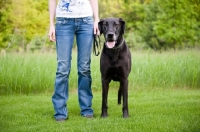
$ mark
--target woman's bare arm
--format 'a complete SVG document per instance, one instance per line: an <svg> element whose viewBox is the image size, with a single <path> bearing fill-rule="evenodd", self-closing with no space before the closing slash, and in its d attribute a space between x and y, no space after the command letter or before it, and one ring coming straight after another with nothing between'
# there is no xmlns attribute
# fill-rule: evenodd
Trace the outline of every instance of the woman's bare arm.
<svg viewBox="0 0 200 132"><path fill-rule="evenodd" d="M98 0L90 0L90 3L93 11L94 19L94 34L95 34L99 35L98 24L99 20L99 16L98 12L99 14L98 5Z"/></svg>
<svg viewBox="0 0 200 132"><path fill-rule="evenodd" d="M49 35L48 33L50 41L55 42L56 38L55 37L55 29L54 22L55 18L56 8L57 0L49 0L49 21L50 25L49 30Z"/></svg>

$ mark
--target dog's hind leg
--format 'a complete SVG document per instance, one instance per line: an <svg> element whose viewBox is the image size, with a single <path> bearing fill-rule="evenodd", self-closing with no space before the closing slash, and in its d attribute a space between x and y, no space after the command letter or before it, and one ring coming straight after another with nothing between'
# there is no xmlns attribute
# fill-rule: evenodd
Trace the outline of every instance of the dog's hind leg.
<svg viewBox="0 0 200 132"><path fill-rule="evenodd" d="M118 94L118 105L122 104L121 103L121 98L122 94L121 87L119 87Z"/></svg>

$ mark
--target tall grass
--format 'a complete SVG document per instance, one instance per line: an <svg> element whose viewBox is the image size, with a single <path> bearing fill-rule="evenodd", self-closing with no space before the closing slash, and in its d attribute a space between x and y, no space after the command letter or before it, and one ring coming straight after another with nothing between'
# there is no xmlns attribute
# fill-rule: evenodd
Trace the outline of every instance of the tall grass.
<svg viewBox="0 0 200 132"><path fill-rule="evenodd" d="M200 88L200 53L197 52L199 51L181 51L177 52L171 51L172 52L156 53L151 53L153 52L145 53L133 53L132 57L133 62L132 71L130 78L134 85L132 86L139 87L137 86L142 87L140 86L147 87L170 87L191 88Z"/></svg>
<svg viewBox="0 0 200 132"><path fill-rule="evenodd" d="M142 51L140 52L136 51L132 51L132 70L129 77L129 89L162 87L163 88L200 88L200 55L199 51L194 50L190 51L174 51L159 53L151 51ZM13 94L17 93L24 94L36 93L53 91L56 68L56 54L54 53L50 54L50 53L45 54L33 53L15 54L17 53L9 53L4 56L2 54L0 57L0 94ZM101 90L101 76L99 68L99 63L100 57L92 56L92 61L91 68L93 81L92 86L93 90ZM72 68L69 81L70 89L71 90L77 89L77 70L76 65L77 61L76 56L76 52L73 52L72 63ZM111 88L116 88L120 84L112 82L111 84Z"/></svg>
<svg viewBox="0 0 200 132"><path fill-rule="evenodd" d="M0 67L0 93L12 94L13 93L24 93L29 94L27 93L41 92L47 90L51 88L53 84L54 75L55 71L55 55L51 54L8 54L5 56L1 56L0 59L1 66Z"/></svg>

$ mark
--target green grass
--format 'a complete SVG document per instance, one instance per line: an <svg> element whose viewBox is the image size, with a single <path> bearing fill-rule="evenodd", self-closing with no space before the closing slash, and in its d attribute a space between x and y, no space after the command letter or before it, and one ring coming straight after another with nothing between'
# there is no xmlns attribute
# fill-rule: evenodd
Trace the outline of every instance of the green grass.
<svg viewBox="0 0 200 132"><path fill-rule="evenodd" d="M129 76L129 89L146 88L153 88L157 87L168 88L185 88L200 89L200 55L198 50L194 50L190 51L174 51L159 53L151 51L147 52L142 52L132 51L132 70ZM5 56L0 55L0 95L19 94L26 94L46 92L48 93L51 92L54 86L54 81L56 69L56 55L48 53L49 54L35 54L27 53L23 54L9 53ZM92 59L91 68L93 81L92 86L93 90L100 91L101 89L101 77L99 67L99 63L100 57L92 55ZM76 52L73 52L72 63L72 68L69 80L70 89L73 90L77 88ZM118 87L118 83L111 82L111 87Z"/></svg>
<svg viewBox="0 0 200 132"><path fill-rule="evenodd" d="M0 67L0 93L8 94L21 93L27 93L25 94L33 93L37 92L36 93L50 89L51 89L53 84L55 71L55 60L56 58L54 54L16 54L10 53L12 54L8 54L5 56L1 56L0 59L1 66Z"/></svg>
<svg viewBox="0 0 200 132"><path fill-rule="evenodd" d="M77 89L76 51L74 52L72 62L72 69L69 80L70 88L70 95L68 103L69 118L66 122L60 123L55 122L53 115L54 113L51 98L53 91L56 68L56 54L35 54L27 53L23 54L9 53L6 56L0 55L0 132L22 132L33 131L46 132L53 131L98 132L110 132L114 131L121 132L177 132L200 132L200 55L198 50L191 51L174 51L159 53L151 51L132 52L132 70L129 77L129 110L130 118L126 119L122 119L122 114L121 105L117 106L117 92L119 84L115 82L111 82L108 100L108 111L109 117L105 119L100 118L101 110L101 86L99 66L99 57L92 55L92 61L91 68L93 81L92 86L94 95L93 102L93 107L95 114L95 119L86 119L81 117L79 113L80 109L78 105Z"/></svg>
<svg viewBox="0 0 200 132"><path fill-rule="evenodd" d="M109 117L104 119L100 118L101 108L101 92L96 91L94 92L93 107L95 115L95 119L87 119L83 118L79 115L79 111L77 92L72 90L70 93L70 97L68 101L69 118L66 122L58 123L52 118L54 113L53 108L51 101L51 95L47 94L28 95L23 95L1 96L0 105L0 132L25 132L29 131L50 132L62 131L89 132L110 132L114 131L119 132L173 132L200 132L200 90L192 90L170 89L165 90L161 89L153 90L129 90L129 112L130 116L127 120L122 118L121 105L117 105L117 90L112 89L109 93L108 103L109 107L108 111Z"/></svg>

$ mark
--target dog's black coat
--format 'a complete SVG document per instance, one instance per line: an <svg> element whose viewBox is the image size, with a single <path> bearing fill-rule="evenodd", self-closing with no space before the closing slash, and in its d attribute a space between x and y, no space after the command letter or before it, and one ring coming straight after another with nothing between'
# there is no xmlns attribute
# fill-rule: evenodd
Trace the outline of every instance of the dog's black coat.
<svg viewBox="0 0 200 132"><path fill-rule="evenodd" d="M100 69L101 73L102 89L102 110L101 117L106 117L108 116L107 111L108 107L107 106L107 100L108 94L109 84L111 80L120 82L120 85L118 93L118 104L121 104L121 95L123 98L123 107L122 109L123 113L123 117L126 118L129 116L128 109L128 76L131 70L131 54L129 49L125 41L123 36L125 28L125 22L120 18L107 18L105 19L101 19L99 23L99 26L100 34L103 34L105 38L105 42L103 47L100 59ZM114 47L110 46L108 46L110 42L111 44L115 43Z"/></svg>

